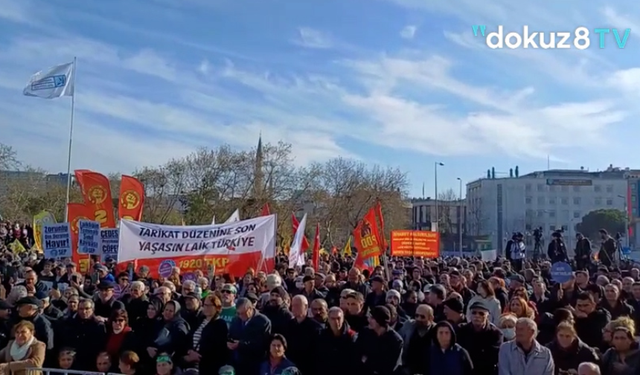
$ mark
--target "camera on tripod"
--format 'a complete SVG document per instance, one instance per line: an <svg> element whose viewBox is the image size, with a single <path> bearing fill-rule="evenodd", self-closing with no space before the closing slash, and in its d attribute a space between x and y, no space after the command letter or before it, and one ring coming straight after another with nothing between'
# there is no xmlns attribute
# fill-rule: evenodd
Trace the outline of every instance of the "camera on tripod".
<svg viewBox="0 0 640 375"><path fill-rule="evenodd" d="M539 243L543 235L542 232L542 227L538 227L540 228L535 228L533 232L533 236L536 243Z"/></svg>

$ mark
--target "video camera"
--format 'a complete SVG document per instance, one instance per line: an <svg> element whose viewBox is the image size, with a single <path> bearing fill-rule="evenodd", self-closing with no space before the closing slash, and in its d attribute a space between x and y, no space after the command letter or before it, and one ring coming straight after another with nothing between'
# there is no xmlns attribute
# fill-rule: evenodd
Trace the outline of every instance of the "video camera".
<svg viewBox="0 0 640 375"><path fill-rule="evenodd" d="M533 236L536 242L540 242L541 239L543 235L542 232L542 227L538 227L540 228L535 228L533 232Z"/></svg>

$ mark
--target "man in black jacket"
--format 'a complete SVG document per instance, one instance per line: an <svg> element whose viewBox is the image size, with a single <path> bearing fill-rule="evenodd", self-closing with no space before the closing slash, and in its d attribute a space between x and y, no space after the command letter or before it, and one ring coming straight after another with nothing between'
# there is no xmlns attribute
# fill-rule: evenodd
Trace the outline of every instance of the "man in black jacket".
<svg viewBox="0 0 640 375"><path fill-rule="evenodd" d="M94 312L95 306L93 301L89 299L84 299L79 302L78 312L75 317L66 320L64 326L60 328L63 330L62 345L66 347L75 348L76 352L76 358L74 364L78 370L91 371L95 365L95 360L99 352L102 351L106 343L107 337L105 325L95 316Z"/></svg>
<svg viewBox="0 0 640 375"><path fill-rule="evenodd" d="M583 270L588 268L591 263L591 244L588 238L585 238L581 233L577 233L576 238L575 259L578 270Z"/></svg>
<svg viewBox="0 0 640 375"><path fill-rule="evenodd" d="M474 368L475 373L490 375L498 373L498 362L500 345L503 343L503 333L495 326L488 321L489 311L487 307L481 302L474 302L469 309L472 315L471 322L462 324L457 331L458 342L462 347L468 351Z"/></svg>
<svg viewBox="0 0 640 375"><path fill-rule="evenodd" d="M100 320L105 321L111 316L112 311L119 309L126 309L123 303L115 298L114 292L115 284L109 281L101 281L98 286L99 293L97 297L98 298L94 298L95 308L95 313L96 317Z"/></svg>
<svg viewBox="0 0 640 375"><path fill-rule="evenodd" d="M389 327L391 316L389 310L384 306L376 306L371 311L371 315L369 319L369 326L360 332L356 341L357 359L359 359L360 369L357 373L364 375L372 375L376 374L385 375L392 375L401 362L401 357L403 345L403 341L400 335L394 330Z"/></svg>
<svg viewBox="0 0 640 375"><path fill-rule="evenodd" d="M236 375L253 375L257 373L260 365L264 358L268 348L271 335L271 323L267 317L257 311L251 301L246 298L238 298L236 305L237 317L232 321L229 331L229 336L230 340L227 345L228 349L232 352L233 363L236 370Z"/></svg>
<svg viewBox="0 0 640 375"><path fill-rule="evenodd" d="M292 298L291 304L291 308L294 318L290 320L286 327L284 335L288 342L286 355L298 368L305 375L311 375L316 374L315 368L317 347L319 335L322 329L322 325L308 315L309 308L308 301L304 295L298 295Z"/></svg>

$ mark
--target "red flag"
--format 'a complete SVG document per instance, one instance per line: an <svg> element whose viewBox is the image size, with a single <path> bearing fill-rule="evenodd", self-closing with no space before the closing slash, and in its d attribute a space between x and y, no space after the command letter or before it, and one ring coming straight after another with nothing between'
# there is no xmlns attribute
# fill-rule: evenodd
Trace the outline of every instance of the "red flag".
<svg viewBox="0 0 640 375"><path fill-rule="evenodd" d="M317 270L319 269L319 263L320 241L320 228L319 223L317 223L314 241L314 245L312 254L312 258L314 269Z"/></svg>
<svg viewBox="0 0 640 375"><path fill-rule="evenodd" d="M385 228L384 219L382 213L381 202L378 200L375 207L376 213L380 226L380 237L382 244L383 248L383 252L387 250L387 243L384 232Z"/></svg>
<svg viewBox="0 0 640 375"><path fill-rule="evenodd" d="M292 213L292 228L293 232L292 232L294 236L297 231L299 226L299 222L296 217L294 213ZM306 252L309 248L309 243L305 235L303 237L301 249L302 252Z"/></svg>
<svg viewBox="0 0 640 375"><path fill-rule="evenodd" d="M269 204L267 203L265 203L262 209L260 217L261 216L266 216L271 215L270 210Z"/></svg>

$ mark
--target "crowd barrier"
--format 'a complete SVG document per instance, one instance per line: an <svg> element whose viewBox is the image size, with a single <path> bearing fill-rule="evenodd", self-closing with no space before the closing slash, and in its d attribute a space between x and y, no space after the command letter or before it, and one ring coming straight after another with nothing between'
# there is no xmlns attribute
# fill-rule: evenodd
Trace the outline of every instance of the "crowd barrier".
<svg viewBox="0 0 640 375"><path fill-rule="evenodd" d="M25 370L25 375L122 375L124 374L115 373L93 372L85 371L71 370L67 370L56 368L29 368Z"/></svg>

